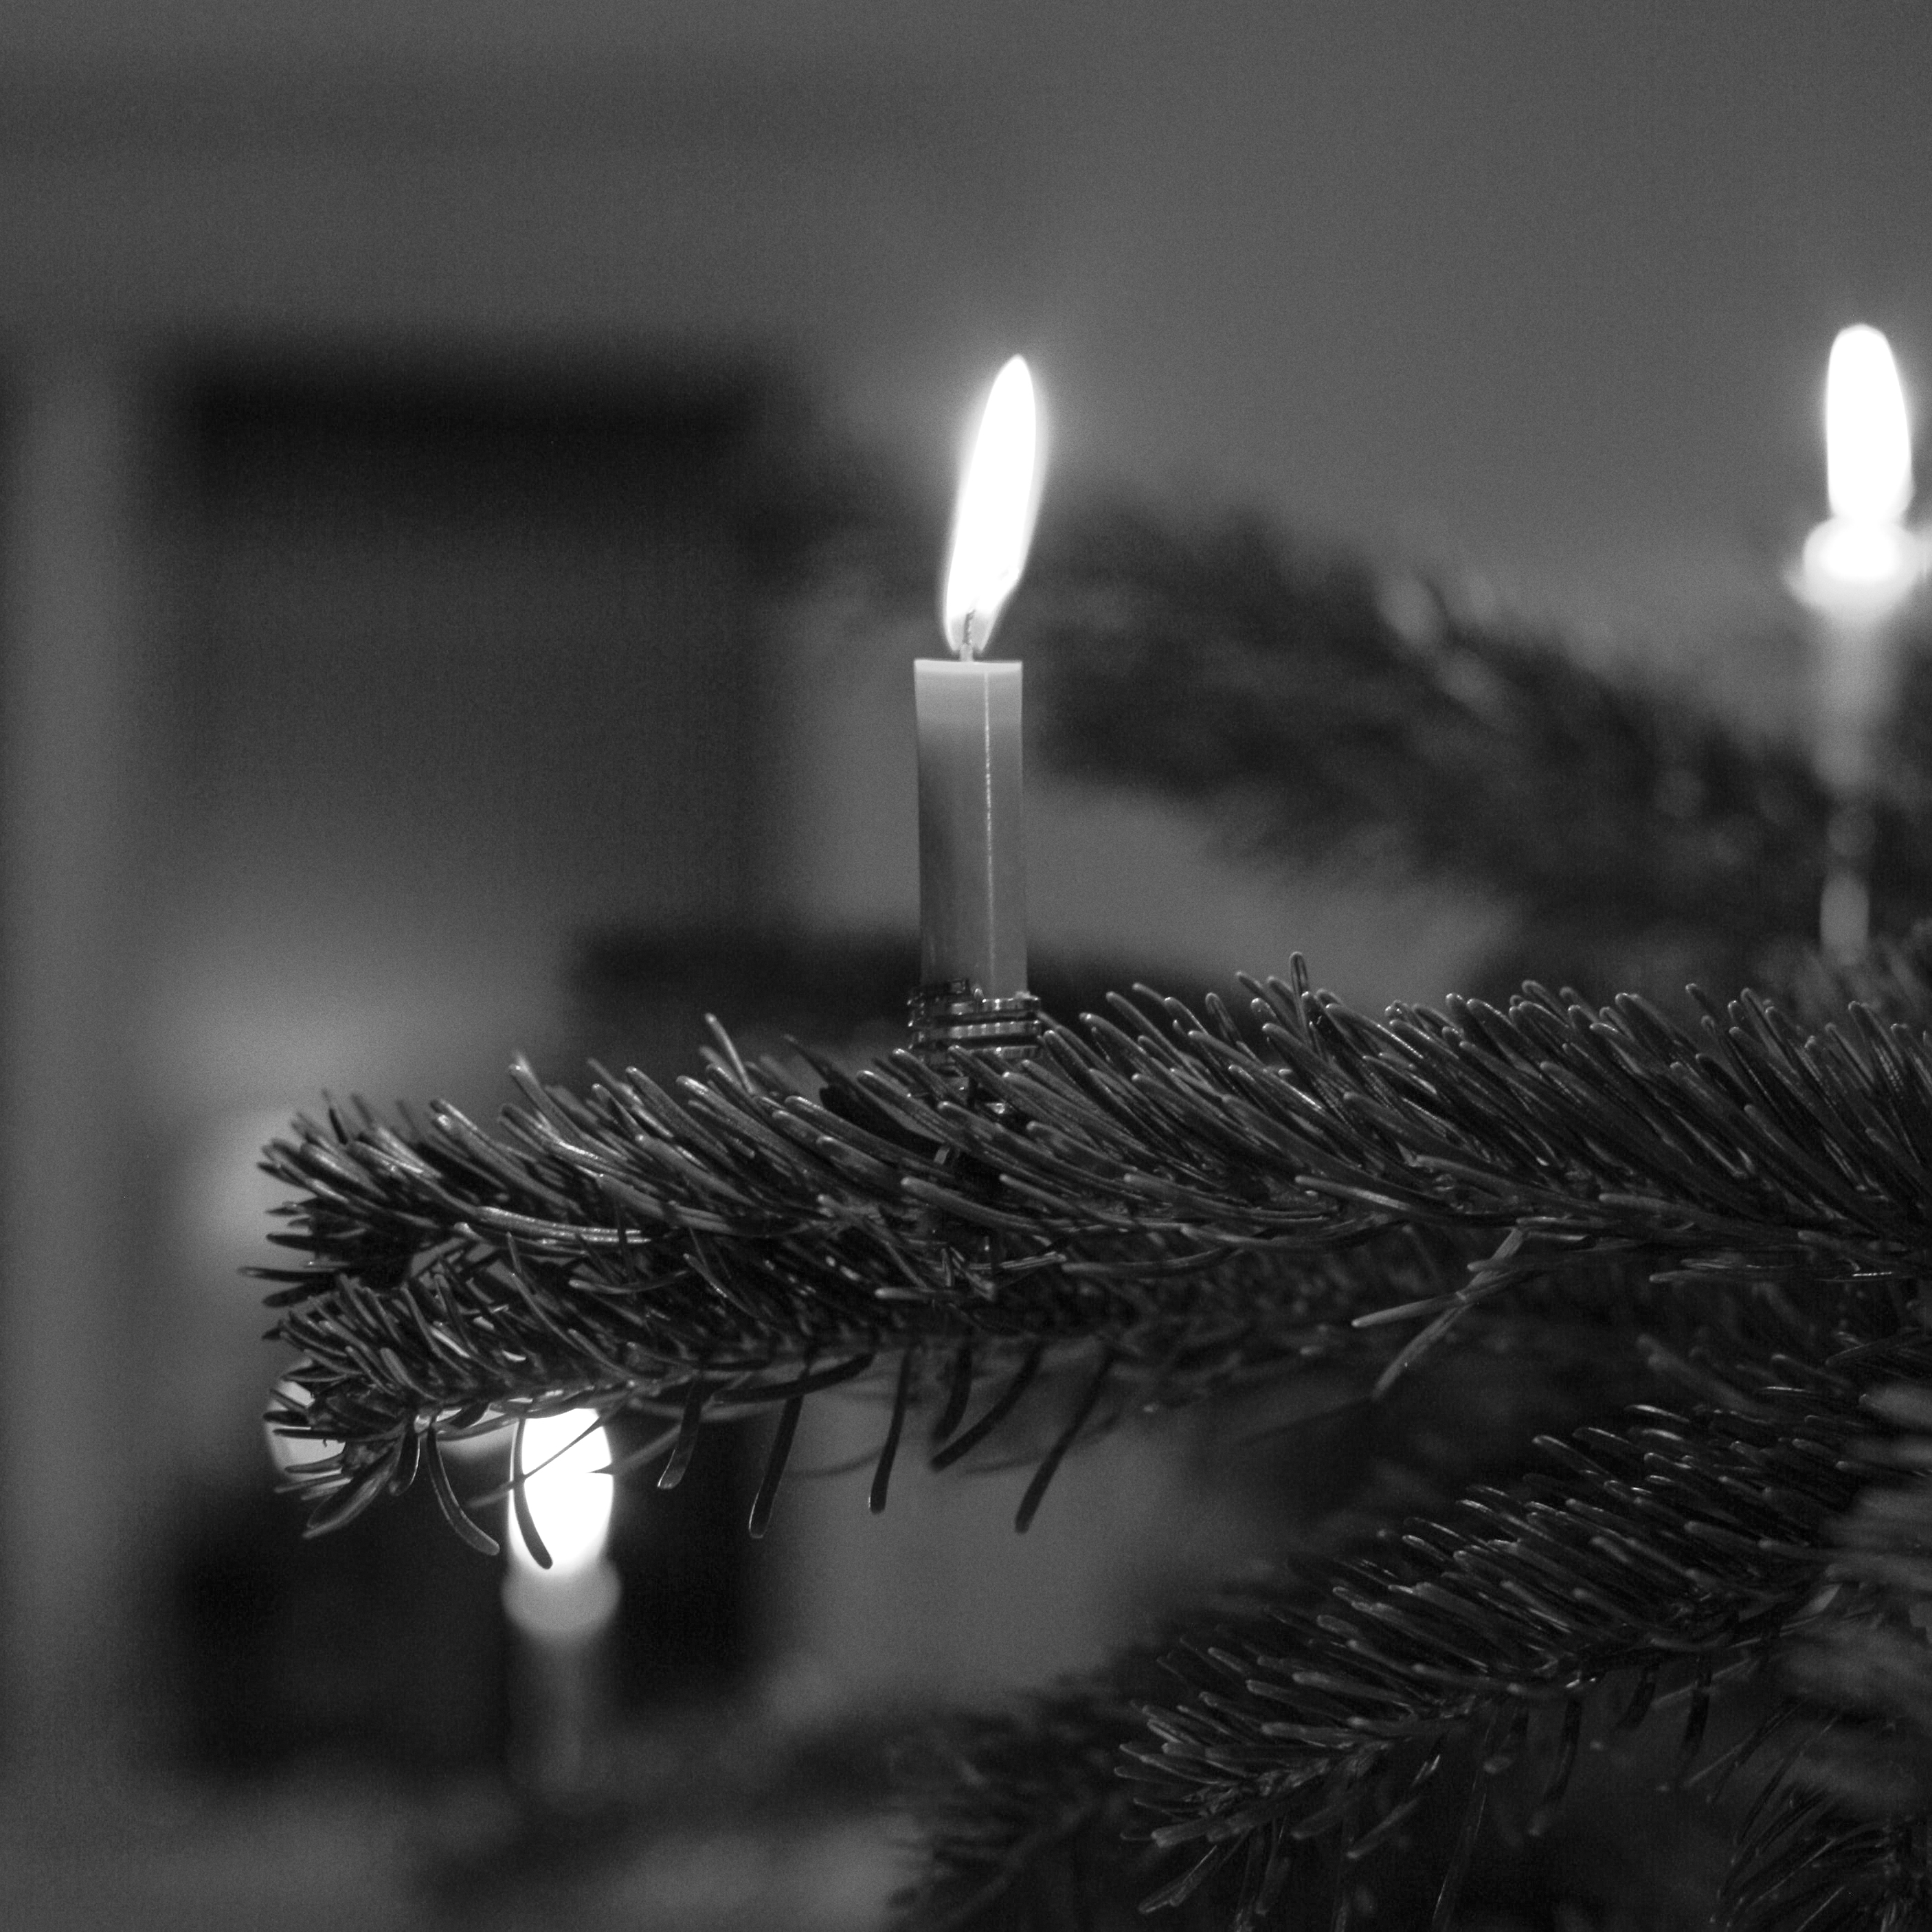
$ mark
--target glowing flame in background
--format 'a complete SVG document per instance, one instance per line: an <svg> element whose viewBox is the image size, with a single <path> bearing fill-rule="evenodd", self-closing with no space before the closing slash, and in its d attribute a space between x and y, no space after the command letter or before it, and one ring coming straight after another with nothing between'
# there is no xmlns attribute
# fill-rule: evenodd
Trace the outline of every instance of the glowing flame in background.
<svg viewBox="0 0 1932 1932"><path fill-rule="evenodd" d="M611 1451L608 1436L593 1411L578 1410L526 1420L523 1432L521 1457L526 1497L537 1532L552 1558L553 1566L547 1573L536 1563L519 1528L513 1497L508 1505L507 1545L514 1566L532 1575L557 1579L586 1571L598 1564L604 1550L613 1510L614 1480L610 1472Z"/></svg>
<svg viewBox="0 0 1932 1932"><path fill-rule="evenodd" d="M1924 545L1900 520L1914 494L1910 431L1904 394L1891 348L1881 332L1862 324L1840 331L1830 352L1826 388L1826 484L1833 514L1811 532L1804 547L1798 590L1814 608L1851 624L1881 622L1915 586L1925 565Z"/></svg>
<svg viewBox="0 0 1932 1932"><path fill-rule="evenodd" d="M969 658L984 652L1002 606L1021 580L1038 504L1037 418L1033 382L1024 359L1015 356L1000 369L989 392L958 496L941 607L942 623L949 644L955 655Z"/></svg>
<svg viewBox="0 0 1932 1932"><path fill-rule="evenodd" d="M1910 503L1914 488L1910 436L1905 400L1893 354L1885 335L1874 328L1862 324L1842 330L1834 342L1828 365L1826 410L1828 493L1834 516L1855 521L1886 523L1898 520Z"/></svg>

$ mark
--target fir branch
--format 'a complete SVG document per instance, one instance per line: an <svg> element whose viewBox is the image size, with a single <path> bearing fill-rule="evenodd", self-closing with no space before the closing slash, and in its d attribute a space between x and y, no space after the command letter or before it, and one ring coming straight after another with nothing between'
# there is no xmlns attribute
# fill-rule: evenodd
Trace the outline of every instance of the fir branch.
<svg viewBox="0 0 1932 1932"><path fill-rule="evenodd" d="M1146 1847L1138 1861L1126 1856L1132 1796L1116 1774L1117 1754L1142 1727L1121 1683L1148 1660L1140 1655L1092 1678L1040 1693L1009 1711L956 1717L934 1726L901 1756L897 1780L919 1822L925 1852L920 1876L896 1902L899 1923L913 1932L976 1932L1011 1922L1016 1899L1052 1904L1035 1916L1074 1924L1131 1922L1148 1883Z"/></svg>
<svg viewBox="0 0 1932 1932"><path fill-rule="evenodd" d="M1724 1888L1729 1923L1760 1932L1826 1931L1868 1925L1903 1929L1932 1923L1932 1865L1926 1840L1932 1797L1932 1388L1911 1382L1869 1393L1867 1407L1900 1432L1867 1452L1876 1478L1837 1530L1828 1611L1782 1660L1784 1678L1804 1702L1801 1742L1762 1797ZM1904 1483L1886 1480L1886 1465L1917 1472Z"/></svg>
<svg viewBox="0 0 1932 1932"><path fill-rule="evenodd" d="M1752 1411L1641 1412L1627 1426L1547 1444L1559 1468L1502 1490L1476 1490L1441 1520L1416 1522L1337 1569L1314 1602L1284 1604L1264 1634L1196 1644L1176 1660L1196 1687L1186 1699L1147 1707L1154 1742L1126 1748L1157 1844L1188 1862L1155 1900L1180 1901L1216 1872L1245 1868L1236 1924L1254 1923L1296 1875L1356 1868L1445 1781L1468 1828L1442 1864L1438 1924L1453 1906L1456 1869L1489 1791L1518 1765L1533 1768L1531 1833L1547 1824L1582 1746L1670 1702L1684 1708L1680 1778L1699 1756L1714 1688L1762 1670L1778 1649L1828 1614L1818 1594L1833 1559L1826 1532L1865 1480L1858 1450L1873 1428L1863 1398L1877 1382L1932 1371L1932 1340L1917 1336L1848 1353L1756 1390ZM1756 1882L1746 1876L1735 1894L1754 1926L1786 1924L1772 1911L1796 1889L1778 1856L1808 1819L1802 1806L1779 1816ZM1863 1823L1833 1842L1873 1850L1886 1828ZM1823 1854L1807 1844L1792 1867L1816 1879ZM1617 1681L1630 1686L1615 1714L1610 1692Z"/></svg>
<svg viewBox="0 0 1932 1932"><path fill-rule="evenodd" d="M904 1932L988 1932L1016 1925L1076 1924L1099 1931L1144 1924L1140 1906L1159 1871L1160 1852L1136 1830L1135 1788L1120 1777L1120 1752L1146 1732L1142 1703L1173 1688L1163 1658L1175 1637L1165 1639L1130 1647L1097 1670L1022 1696L999 1710L953 1714L930 1724L900 1750L895 1780L920 1828L922 1856L917 1876L896 1901L896 1921ZM1192 1628L1256 1635L1268 1627L1282 1586L1228 1594L1190 1618ZM1226 1886L1208 1886L1190 1897L1165 1922L1178 1932L1222 1932L1236 1900Z"/></svg>
<svg viewBox="0 0 1932 1932"><path fill-rule="evenodd" d="M1257 986L1254 1025L1155 999L1047 1036L1034 1058L961 1054L935 1068L904 1054L853 1078L826 1066L816 1096L724 1054L674 1096L636 1072L578 1097L520 1074L524 1101L492 1137L448 1107L396 1126L336 1110L268 1150L269 1170L302 1190L280 1240L306 1261L274 1274L308 1404L284 1426L345 1448L305 1477L325 1522L410 1478L420 1435L530 1408L626 1402L701 1422L892 1372L910 1350L914 1398L1031 1363L1115 1391L1097 1410L1195 1400L1240 1379L1378 1352L1392 1374L1472 1316L1610 1262L1704 1293L1805 1283L1816 1334L1856 1338L1895 1328L1910 1284L1932 1271L1932 1046L1855 1005L1840 1024L1808 1036L1750 994L1690 1030L1628 998L1597 1012L1534 989L1505 1014L1473 1002L1366 1019L1308 986Z"/></svg>

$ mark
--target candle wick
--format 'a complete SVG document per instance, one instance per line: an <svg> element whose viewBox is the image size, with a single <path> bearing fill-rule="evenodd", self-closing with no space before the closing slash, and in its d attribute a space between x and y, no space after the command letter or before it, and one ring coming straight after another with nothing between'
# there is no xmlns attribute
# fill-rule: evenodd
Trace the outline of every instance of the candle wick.
<svg viewBox="0 0 1932 1932"><path fill-rule="evenodd" d="M976 646L974 636L974 625L976 611L969 608L964 615L960 651L962 662L972 662L976 656Z"/></svg>

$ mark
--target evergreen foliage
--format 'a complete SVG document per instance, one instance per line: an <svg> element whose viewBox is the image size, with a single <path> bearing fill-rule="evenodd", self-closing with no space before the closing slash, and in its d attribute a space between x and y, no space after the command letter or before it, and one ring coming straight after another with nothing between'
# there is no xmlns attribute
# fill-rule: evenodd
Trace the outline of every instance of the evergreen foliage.
<svg viewBox="0 0 1932 1932"><path fill-rule="evenodd" d="M1760 1669L1817 1623L1833 1521L1856 1499L1866 1393L1927 1373L1916 1286L1932 1269L1932 1042L1860 1003L1809 1034L1751 995L1685 1028L1628 998L1600 1010L1532 992L1504 1013L1473 1002L1365 1019L1298 981L1256 987L1254 1024L1155 999L1047 1036L1038 1054L908 1056L804 1095L722 1051L675 1096L634 1073L579 1099L524 1076L525 1103L491 1136L448 1108L412 1126L339 1114L272 1149L272 1168L304 1190L284 1239L307 1256L278 1292L308 1403L287 1423L344 1446L304 1474L320 1527L344 1520L426 1463L442 1496L439 1438L497 1415L628 1403L666 1419L653 1450L674 1480L706 1420L775 1403L782 1412L754 1526L768 1512L800 1404L818 1390L870 1378L894 1390L877 1493L913 1408L934 1408L936 1463L997 1436L1036 1382L1059 1422L1019 1506L1024 1522L1070 1444L1137 1407L1198 1400L1317 1361L1352 1364L1388 1382L1437 1346L1504 1346L1568 1324L1593 1327L1710 1392L1686 1415L1642 1413L1551 1452L1551 1467L1359 1555L1246 1648L1184 1641L1190 1688L1150 1708L1137 1763L1158 1846L1193 1849L1198 1876L1241 1855L1240 1913L1275 1902L1303 1841L1391 1842L1446 1762L1476 1794L1541 1741L1546 1712L1568 1759L1619 1677L1640 1703L1688 1688L1694 1743L1713 1688ZM1814 1854L1837 1812L1775 1813ZM1474 1826L1452 1839L1445 1897Z"/></svg>
<svg viewBox="0 0 1932 1932"><path fill-rule="evenodd" d="M1932 1333L1932 935L1830 969L1800 950L1815 914L1829 802L1798 754L1447 611L1424 643L1390 619L1363 572L1303 566L1252 527L1188 535L1116 518L1052 532L1015 623L1040 649L1060 763L1215 802L1266 853L1376 849L1513 897L1532 938L1600 966L1606 932L1665 936L1738 984L1754 960L1780 989L1672 1009L1545 991L1364 1016L1292 974L1192 1006L1142 989L1018 1052L748 1065L720 1032L702 1079L603 1072L581 1096L518 1070L519 1100L493 1131L441 1105L388 1120L357 1105L298 1123L266 1160L293 1189L272 1300L302 1363L276 1420L332 1450L293 1478L323 1530L426 1473L460 1534L494 1547L457 1502L440 1458L451 1436L564 1408L640 1412L658 1425L629 1462L674 1484L710 1424L764 1411L774 1419L752 1528L768 1520L802 1404L832 1390L871 1395L880 1415L872 1506L885 1507L896 1458L1028 1457L1016 1514L1024 1529L1076 1445L1142 1413L1340 1375L1384 1419L1400 1460L1405 1399L1468 1407L1468 1380L1526 1372L1547 1396L1534 1436L1430 1492L1366 1492L1270 1583L1211 1600L1105 1670L930 1735L912 1765L930 1856L903 1912L913 1928L1127 1924L1151 1901L1179 1926L1436 1924L1499 1900L1546 1924L1558 1900L1610 1924L1692 1924L1707 1910L1754 1932L1931 1924ZM1907 764L1878 812L1880 910L1928 904L1923 803ZM1652 1834L1643 1870L1593 1864L1592 1810Z"/></svg>

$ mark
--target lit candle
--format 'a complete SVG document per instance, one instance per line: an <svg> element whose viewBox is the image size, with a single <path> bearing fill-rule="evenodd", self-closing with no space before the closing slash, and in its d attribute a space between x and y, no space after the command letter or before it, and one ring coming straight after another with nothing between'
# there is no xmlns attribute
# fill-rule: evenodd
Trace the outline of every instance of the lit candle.
<svg viewBox="0 0 1932 1932"><path fill-rule="evenodd" d="M520 1452L526 1504L549 1564L541 1564L523 1533L513 1496L507 1508L508 1568L502 1592L505 1610L518 1636L511 1747L513 1766L522 1784L548 1802L568 1801L593 1786L610 1693L609 1633L621 1592L617 1575L603 1554L612 1511L614 1486L608 1438L592 1411L577 1411L525 1422Z"/></svg>
<svg viewBox="0 0 1932 1932"><path fill-rule="evenodd" d="M1020 665L982 658L1001 609L1023 572L1038 499L1036 412L1026 363L1016 356L998 374L983 412L958 497L940 614L952 659L919 659L914 665L919 758L922 1000L950 1003L956 1021L951 1037L996 1040L1004 1010L1027 997ZM985 1034L970 1025L975 1014L994 1025Z"/></svg>
<svg viewBox="0 0 1932 1932"><path fill-rule="evenodd" d="M1843 330L1834 340L1828 367L1826 401L1826 476L1832 516L1809 534L1796 585L1816 615L1820 633L1815 748L1819 773L1841 801L1831 828L1831 860L1820 909L1820 943L1835 957L1854 958L1864 949L1870 917L1865 867L1869 855L1874 740L1887 694L1892 620L1924 572L1924 544L1901 521L1914 493L1910 436L1904 394L1888 343L1880 331L1862 325Z"/></svg>

